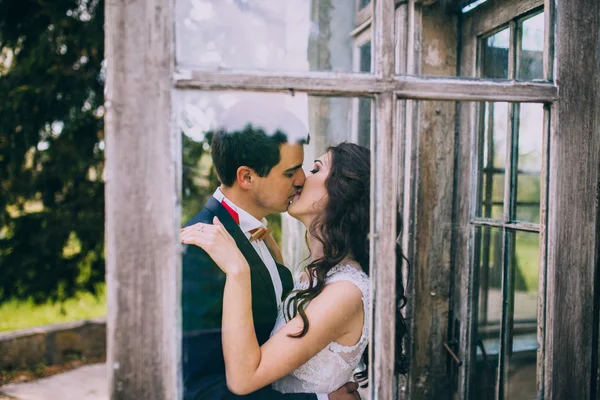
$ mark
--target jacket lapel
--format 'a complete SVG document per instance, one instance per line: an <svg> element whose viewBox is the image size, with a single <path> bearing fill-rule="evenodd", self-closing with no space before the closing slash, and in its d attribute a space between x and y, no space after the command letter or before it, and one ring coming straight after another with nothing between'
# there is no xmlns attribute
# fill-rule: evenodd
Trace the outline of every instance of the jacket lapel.
<svg viewBox="0 0 600 400"><path fill-rule="evenodd" d="M277 264L279 275L281 279L282 285L282 300L286 298L288 294L292 291L293 287L293 279L290 270L286 267L282 265Z"/></svg>
<svg viewBox="0 0 600 400"><path fill-rule="evenodd" d="M214 215L218 217L221 222L234 239L238 247L248 262L250 268L259 274L270 295L268 296L273 307L276 311L277 307L276 298L272 280L268 270L264 263L254 248L240 228L220 202L211 196L206 204L206 208L210 210Z"/></svg>

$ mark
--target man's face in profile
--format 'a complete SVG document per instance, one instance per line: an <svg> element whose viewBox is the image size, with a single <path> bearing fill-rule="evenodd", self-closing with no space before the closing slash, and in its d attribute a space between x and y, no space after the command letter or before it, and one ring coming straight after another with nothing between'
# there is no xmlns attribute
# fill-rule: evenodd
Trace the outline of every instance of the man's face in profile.
<svg viewBox="0 0 600 400"><path fill-rule="evenodd" d="M286 143L280 146L280 162L274 166L268 175L264 177L257 177L257 184L253 186L252 194L254 198L255 203L266 211L270 215L285 212L296 193L304 185L305 175L302 167L304 156L304 152L303 145L299 144Z"/></svg>

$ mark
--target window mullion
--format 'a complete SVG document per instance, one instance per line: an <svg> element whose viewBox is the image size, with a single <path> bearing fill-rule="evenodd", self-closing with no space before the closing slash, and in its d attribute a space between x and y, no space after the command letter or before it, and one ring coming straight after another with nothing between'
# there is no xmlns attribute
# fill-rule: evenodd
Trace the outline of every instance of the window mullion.
<svg viewBox="0 0 600 400"><path fill-rule="evenodd" d="M516 58L517 53L516 49L517 35L517 24L513 19L509 24L509 44L508 67L508 80L515 80L516 72Z"/></svg>
<svg viewBox="0 0 600 400"><path fill-rule="evenodd" d="M542 164L540 180L540 234L539 238L540 242L540 254L538 280L538 328L537 333L538 343L540 347L537 354L537 385L538 393L544 394L545 372L545 362L546 346L545 342L546 332L546 293L548 249L547 233L548 219L548 191L549 161L551 122L551 105L544 105L544 112L543 134L542 145Z"/></svg>
<svg viewBox="0 0 600 400"><path fill-rule="evenodd" d="M179 69L173 76L174 84L177 89L265 91L266 92L306 92L316 94L350 97L359 96L370 96L384 92L394 91L399 98L418 100L481 101L541 102L552 103L558 98L558 87L549 83L543 83L441 78L426 78L410 76L397 76L386 78L380 78L372 74L348 73L325 73L319 72L297 73L251 73L240 71L211 71Z"/></svg>
<svg viewBox="0 0 600 400"><path fill-rule="evenodd" d="M372 321L370 353L370 374L372 381L370 392L372 399L394 399L395 390L395 344L396 286L396 265L395 254L396 242L397 192L397 179L388 179L398 175L398 146L396 146L398 135L395 129L394 113L396 100L391 93L376 96L376 135L372 140L372 168L371 235L370 273L372 288Z"/></svg>
<svg viewBox="0 0 600 400"><path fill-rule="evenodd" d="M554 44L555 22L555 0L544 0L544 15L545 19L544 40L543 69L543 78L548 81L554 81L554 57L555 53Z"/></svg>
<svg viewBox="0 0 600 400"><path fill-rule="evenodd" d="M375 66L374 72L377 77L384 78L392 77L394 72L395 52L395 38L394 33L395 29L395 7L394 0L374 0L374 18Z"/></svg>

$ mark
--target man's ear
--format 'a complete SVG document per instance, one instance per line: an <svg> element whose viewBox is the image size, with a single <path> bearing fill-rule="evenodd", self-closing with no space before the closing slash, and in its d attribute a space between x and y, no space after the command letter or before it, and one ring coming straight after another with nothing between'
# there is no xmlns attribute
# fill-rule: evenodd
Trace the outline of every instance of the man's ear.
<svg viewBox="0 0 600 400"><path fill-rule="evenodd" d="M255 179L255 171L250 168L246 166L242 166L238 168L236 177L238 185L243 189L250 189Z"/></svg>

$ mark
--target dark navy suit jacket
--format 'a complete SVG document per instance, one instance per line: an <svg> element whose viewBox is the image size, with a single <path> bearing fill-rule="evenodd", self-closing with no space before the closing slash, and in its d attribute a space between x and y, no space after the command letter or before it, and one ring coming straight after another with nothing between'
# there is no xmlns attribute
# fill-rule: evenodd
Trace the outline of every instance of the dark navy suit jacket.
<svg viewBox="0 0 600 400"><path fill-rule="evenodd" d="M183 333L182 348L184 395L184 400L231 400L236 399L259 400L316 400L316 394L282 394L273 390L269 386L247 396L238 396L231 393L226 385L224 360L222 350L221 327L225 275L206 253L199 247L191 245L185 247L182 263L182 291ZM264 344L269 338L277 317L277 303L271 277L266 267L240 228L220 202L211 196L204 208L189 221L186 226L201 222L211 225L216 215L234 239L250 265L252 290L252 306L255 330L259 344ZM285 266L277 265L282 282L284 296L291 291L293 285L291 273Z"/></svg>

